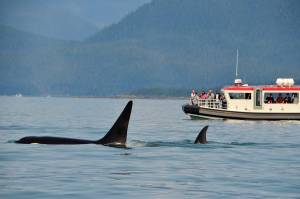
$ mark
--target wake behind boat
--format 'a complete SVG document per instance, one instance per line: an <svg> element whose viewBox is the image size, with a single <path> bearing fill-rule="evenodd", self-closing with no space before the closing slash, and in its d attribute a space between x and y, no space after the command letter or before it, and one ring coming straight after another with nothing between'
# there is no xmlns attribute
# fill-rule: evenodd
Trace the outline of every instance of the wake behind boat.
<svg viewBox="0 0 300 199"><path fill-rule="evenodd" d="M294 80L290 78L278 78L275 85L266 85L250 86L247 84L243 84L241 79L236 79L234 85L226 86L221 90L221 96L216 99L202 99L196 96L192 99L190 103L182 106L183 112L193 118L208 118L213 119L217 118L226 119L239 119L262 120L300 120L300 106L299 101L300 89L300 85L294 85Z"/></svg>

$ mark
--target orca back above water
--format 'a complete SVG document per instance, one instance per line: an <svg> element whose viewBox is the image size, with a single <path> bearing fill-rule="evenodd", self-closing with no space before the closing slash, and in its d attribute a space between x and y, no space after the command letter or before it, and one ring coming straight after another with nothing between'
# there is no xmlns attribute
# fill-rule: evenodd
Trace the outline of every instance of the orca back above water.
<svg viewBox="0 0 300 199"><path fill-rule="evenodd" d="M199 133L195 141L194 140L194 144L205 144L207 143L206 134L208 128L208 124L207 126L203 127L201 131Z"/></svg>
<svg viewBox="0 0 300 199"><path fill-rule="evenodd" d="M129 101L124 109L114 124L104 137L98 140L93 141L93 140L78 139L72 138L57 137L43 136L30 136L22 138L19 140L15 141L16 143L25 144L42 144L63 145L86 144L99 144L108 146L121 147L126 147L127 133L132 107L133 102Z"/></svg>

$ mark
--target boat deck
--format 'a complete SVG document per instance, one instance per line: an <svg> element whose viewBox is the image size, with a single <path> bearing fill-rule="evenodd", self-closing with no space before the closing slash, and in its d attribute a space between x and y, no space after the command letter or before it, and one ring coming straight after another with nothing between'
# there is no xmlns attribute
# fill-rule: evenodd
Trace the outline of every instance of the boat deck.
<svg viewBox="0 0 300 199"><path fill-rule="evenodd" d="M223 102L223 103L219 100L213 99L215 100L203 100L199 99L196 103L183 105L182 108L183 112L193 118L210 119L234 119L257 120L300 120L300 113L275 112L268 112L258 111L254 112L248 111L240 111L228 110L227 108L227 104Z"/></svg>

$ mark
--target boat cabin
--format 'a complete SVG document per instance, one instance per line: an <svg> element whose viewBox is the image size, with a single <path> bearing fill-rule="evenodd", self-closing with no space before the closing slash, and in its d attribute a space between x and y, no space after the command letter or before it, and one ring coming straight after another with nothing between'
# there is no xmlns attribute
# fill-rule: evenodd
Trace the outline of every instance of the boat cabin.
<svg viewBox="0 0 300 199"><path fill-rule="evenodd" d="M202 99L196 96L195 97L191 96L191 104L185 104L181 107L184 113L190 115L191 118L212 119L218 118L225 119L239 119L262 120L300 120L300 104L299 100L300 94L300 86L296 86L293 79L283 79L281 78L277 80L275 85L270 85L250 86L247 84L243 84L240 79L236 79L234 84L230 86L226 86L222 89L221 94L214 98L210 94L208 98Z"/></svg>
<svg viewBox="0 0 300 199"><path fill-rule="evenodd" d="M283 112L294 113L299 113L300 111L299 97L300 93L300 86L294 86L294 79L286 79L278 78L275 85L251 86L242 83L240 79L235 80L235 84L231 86L227 86L222 89L223 93L227 103L226 109L230 111L253 112L270 112L279 113Z"/></svg>

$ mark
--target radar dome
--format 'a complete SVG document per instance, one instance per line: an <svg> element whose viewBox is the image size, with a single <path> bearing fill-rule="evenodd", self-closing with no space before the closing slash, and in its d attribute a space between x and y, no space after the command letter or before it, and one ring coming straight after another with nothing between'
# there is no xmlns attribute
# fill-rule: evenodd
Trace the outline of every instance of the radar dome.
<svg viewBox="0 0 300 199"><path fill-rule="evenodd" d="M277 78L276 82L277 86L284 87L291 87L293 86L295 82L294 82L293 78Z"/></svg>

